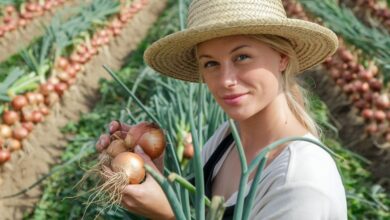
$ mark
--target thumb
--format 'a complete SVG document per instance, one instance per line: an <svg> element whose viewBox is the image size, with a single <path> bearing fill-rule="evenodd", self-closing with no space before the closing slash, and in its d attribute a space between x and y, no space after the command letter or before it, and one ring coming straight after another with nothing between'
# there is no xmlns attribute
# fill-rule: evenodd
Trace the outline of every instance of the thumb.
<svg viewBox="0 0 390 220"><path fill-rule="evenodd" d="M151 159L143 150L141 146L137 145L134 150L134 152L140 156L141 156L145 163L152 167L153 169L158 170L158 169L154 163Z"/></svg>
<svg viewBox="0 0 390 220"><path fill-rule="evenodd" d="M145 153L140 145L136 145L134 149L134 152L140 156L145 160L146 163L146 160L149 164L151 162L151 158Z"/></svg>

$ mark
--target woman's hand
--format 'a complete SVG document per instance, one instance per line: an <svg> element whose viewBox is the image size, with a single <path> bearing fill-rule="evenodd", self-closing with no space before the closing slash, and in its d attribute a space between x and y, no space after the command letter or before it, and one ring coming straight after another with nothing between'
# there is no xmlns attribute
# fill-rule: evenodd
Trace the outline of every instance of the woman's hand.
<svg viewBox="0 0 390 220"><path fill-rule="evenodd" d="M140 184L127 185L124 189L123 193L122 204L125 208L134 213L153 219L175 219L173 212L164 192L158 183L154 179L151 175L147 174L146 178L144 182ZM136 146L135 153L139 154L144 160L146 164L157 170L156 166L154 164L151 160L149 156L144 153L141 147Z"/></svg>
<svg viewBox="0 0 390 220"><path fill-rule="evenodd" d="M120 123L119 121L111 121L109 125L109 132L110 134L103 134L100 136L96 144L96 148L98 152L101 152L109 146L110 142L110 135L116 132L117 131L121 131L126 132L130 130L131 126L124 123Z"/></svg>
<svg viewBox="0 0 390 220"><path fill-rule="evenodd" d="M117 131L128 132L131 128L133 126L127 125L129 124L122 123L117 120L115 120L109 123L109 134L102 134L99 138L96 144L96 148L98 152L101 152L107 148L110 144L110 135L116 132ZM154 159L153 162L160 172L161 173L163 172L164 164L164 158L165 150L164 153L160 156L159 157Z"/></svg>
<svg viewBox="0 0 390 220"><path fill-rule="evenodd" d="M124 189L122 197L122 206L135 214L139 214L152 219L175 219L174 215L166 196L159 184L155 181L151 175L147 174L144 182L140 184L127 185ZM126 132L130 130L132 126L116 121L112 121L109 125L109 134L102 134L99 138L96 144L96 148L98 152L101 152L107 148L110 144L110 135L118 131L122 131ZM144 159L145 163L161 173L163 172L163 162L164 154L152 161L150 157L144 153L140 146L136 146L134 151Z"/></svg>

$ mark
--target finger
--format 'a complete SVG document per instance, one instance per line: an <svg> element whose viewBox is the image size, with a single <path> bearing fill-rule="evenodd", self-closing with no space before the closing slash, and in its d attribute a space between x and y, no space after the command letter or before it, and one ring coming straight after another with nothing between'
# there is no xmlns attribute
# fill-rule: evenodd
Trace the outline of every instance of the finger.
<svg viewBox="0 0 390 220"><path fill-rule="evenodd" d="M121 131L125 131L127 132L130 128L131 126L124 123L122 123L118 120L114 120L116 121L112 121L109 125L109 130L110 134L112 134L117 131L119 130Z"/></svg>
<svg viewBox="0 0 390 220"><path fill-rule="evenodd" d="M144 160L144 161L149 163L153 163L150 157L143 151L142 147L141 147L138 145L136 145L134 149L134 152L141 156Z"/></svg>
<svg viewBox="0 0 390 220"><path fill-rule="evenodd" d="M104 150L110 143L110 138L108 134L102 134L99 138L96 144L96 148L98 152L100 152Z"/></svg>
<svg viewBox="0 0 390 220"><path fill-rule="evenodd" d="M134 152L143 158L144 162L150 166L155 170L161 173L160 171L161 170L157 168L156 165L151 159L143 150L139 145L137 145L134 150Z"/></svg>
<svg viewBox="0 0 390 220"><path fill-rule="evenodd" d="M112 134L121 128L121 125L119 121L117 120L113 121L111 121L109 125L109 130L110 134Z"/></svg>
<svg viewBox="0 0 390 220"><path fill-rule="evenodd" d="M163 173L164 164L164 160L165 150L159 157L153 160L153 162L159 170L161 174L162 173Z"/></svg>

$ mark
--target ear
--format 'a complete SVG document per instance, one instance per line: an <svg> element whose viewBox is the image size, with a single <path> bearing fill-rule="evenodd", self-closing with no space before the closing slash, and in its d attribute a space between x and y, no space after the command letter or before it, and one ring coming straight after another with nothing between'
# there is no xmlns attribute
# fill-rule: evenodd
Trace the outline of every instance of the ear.
<svg viewBox="0 0 390 220"><path fill-rule="evenodd" d="M280 72L283 72L287 67L289 59L287 55L283 54L281 54L281 58L280 62L279 67Z"/></svg>

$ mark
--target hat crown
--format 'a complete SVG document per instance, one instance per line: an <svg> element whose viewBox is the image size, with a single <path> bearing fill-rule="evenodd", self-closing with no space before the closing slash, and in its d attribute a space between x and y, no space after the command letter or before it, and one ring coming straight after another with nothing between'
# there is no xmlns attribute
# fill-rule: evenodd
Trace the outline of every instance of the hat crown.
<svg viewBox="0 0 390 220"><path fill-rule="evenodd" d="M212 0L214 1L206 0L193 0L189 8L187 27L191 28L199 26L213 25L223 23L227 23L241 21L268 19L286 19L286 13L281 0Z"/></svg>

